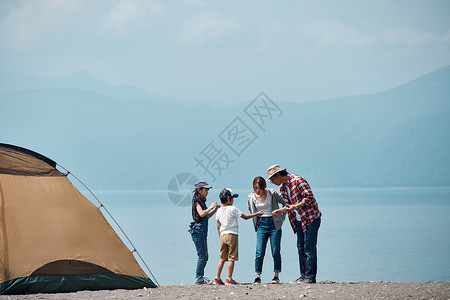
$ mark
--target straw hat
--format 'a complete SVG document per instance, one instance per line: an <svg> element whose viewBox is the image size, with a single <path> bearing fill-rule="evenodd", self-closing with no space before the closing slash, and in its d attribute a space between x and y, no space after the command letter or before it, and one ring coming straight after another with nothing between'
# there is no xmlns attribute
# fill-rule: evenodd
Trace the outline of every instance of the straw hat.
<svg viewBox="0 0 450 300"><path fill-rule="evenodd" d="M266 173L267 171L268 179L269 179L279 172L287 170L285 169L287 168L283 169L277 164L271 166L267 169Z"/></svg>

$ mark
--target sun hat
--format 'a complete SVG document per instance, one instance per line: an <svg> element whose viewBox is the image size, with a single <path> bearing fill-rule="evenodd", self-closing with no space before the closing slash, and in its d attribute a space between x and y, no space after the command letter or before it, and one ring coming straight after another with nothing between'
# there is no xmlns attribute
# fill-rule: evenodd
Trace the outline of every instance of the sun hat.
<svg viewBox="0 0 450 300"><path fill-rule="evenodd" d="M230 188L225 188L220 192L219 197L221 200L227 200L230 196L231 198L235 198L239 197L239 194L235 194Z"/></svg>
<svg viewBox="0 0 450 300"><path fill-rule="evenodd" d="M197 182L196 182L194 186L196 189L199 188L207 188L209 189L213 187L211 186L205 181L199 181Z"/></svg>
<svg viewBox="0 0 450 300"><path fill-rule="evenodd" d="M268 180L272 177L279 172L287 170L285 169L287 168L283 169L277 164L270 166L267 170Z"/></svg>

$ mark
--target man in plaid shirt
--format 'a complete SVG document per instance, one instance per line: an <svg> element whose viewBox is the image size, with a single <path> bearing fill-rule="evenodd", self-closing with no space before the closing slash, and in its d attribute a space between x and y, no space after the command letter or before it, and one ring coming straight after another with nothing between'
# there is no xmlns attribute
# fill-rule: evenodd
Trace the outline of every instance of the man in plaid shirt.
<svg viewBox="0 0 450 300"><path fill-rule="evenodd" d="M274 184L280 186L280 191L287 205L280 209L273 211L273 216L278 216L279 214L288 212L290 223L294 232L297 233L297 244L301 277L291 283L315 283L317 271L317 239L322 215L318 208L318 205L308 183L305 179L298 175L288 173L286 169L282 169L279 165L273 165L267 169L268 178Z"/></svg>

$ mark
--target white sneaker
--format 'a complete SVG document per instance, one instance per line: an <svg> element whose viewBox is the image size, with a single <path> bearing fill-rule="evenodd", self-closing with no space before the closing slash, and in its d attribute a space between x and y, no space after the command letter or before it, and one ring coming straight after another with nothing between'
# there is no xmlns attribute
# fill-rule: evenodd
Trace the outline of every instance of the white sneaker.
<svg viewBox="0 0 450 300"><path fill-rule="evenodd" d="M208 278L204 277L200 277L202 278L197 278L195 281L195 285L211 284L211 282Z"/></svg>
<svg viewBox="0 0 450 300"><path fill-rule="evenodd" d="M305 280L305 278L301 277L293 281L291 281L289 282L295 284L298 283L303 283Z"/></svg>

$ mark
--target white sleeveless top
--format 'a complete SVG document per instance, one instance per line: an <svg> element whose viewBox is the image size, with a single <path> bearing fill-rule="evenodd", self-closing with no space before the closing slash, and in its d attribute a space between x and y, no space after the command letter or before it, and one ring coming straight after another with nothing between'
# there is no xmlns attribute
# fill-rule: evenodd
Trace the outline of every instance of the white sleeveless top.
<svg viewBox="0 0 450 300"><path fill-rule="evenodd" d="M272 198L271 194L267 192L265 202L259 202L256 198L255 194L253 192L253 201L257 210L258 211L259 211L263 210L263 214L262 217L272 217Z"/></svg>

